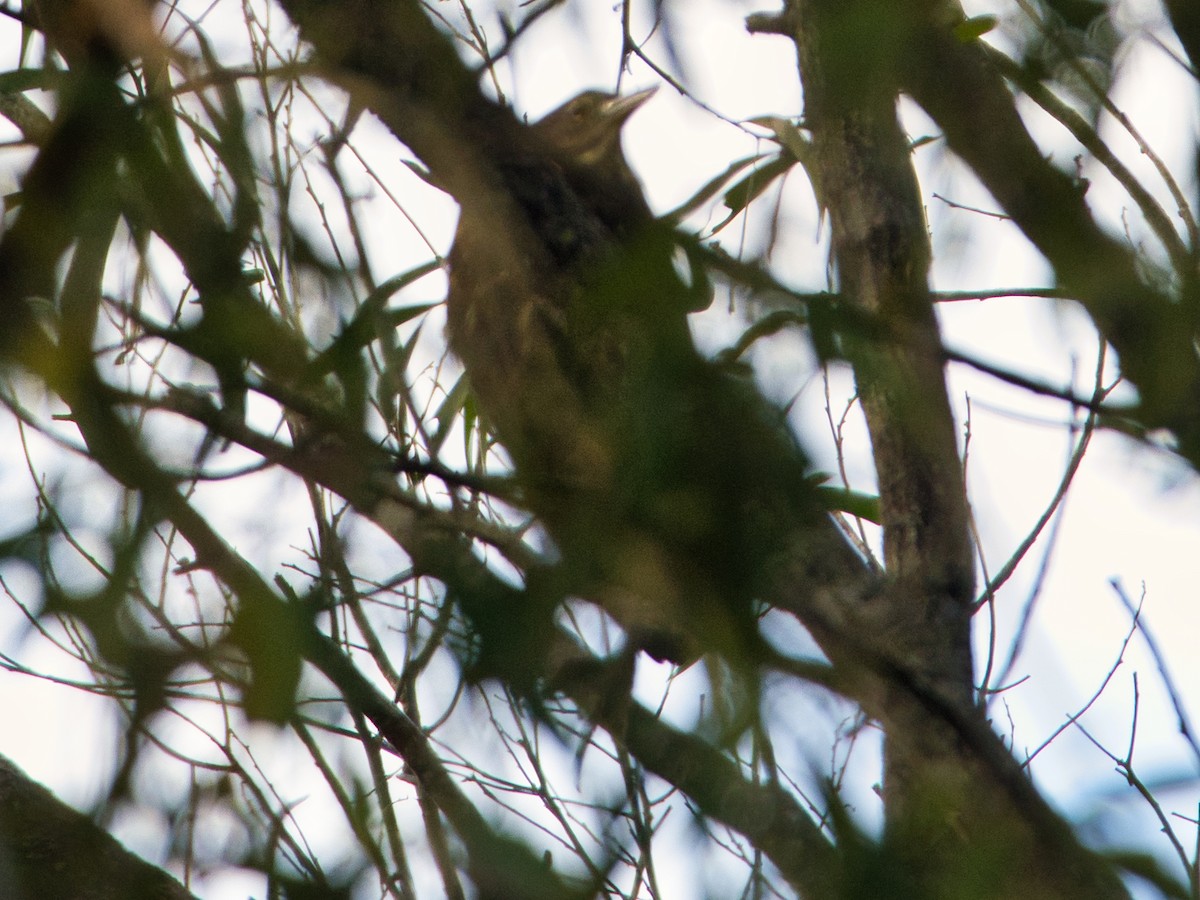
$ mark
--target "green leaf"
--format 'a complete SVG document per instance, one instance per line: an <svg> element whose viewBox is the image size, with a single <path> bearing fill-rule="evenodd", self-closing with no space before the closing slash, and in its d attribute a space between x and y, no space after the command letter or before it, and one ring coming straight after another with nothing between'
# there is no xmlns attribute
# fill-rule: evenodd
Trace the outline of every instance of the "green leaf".
<svg viewBox="0 0 1200 900"><path fill-rule="evenodd" d="M805 325L808 319L802 311L790 309L774 310L749 326L732 346L722 351L718 357L720 362L727 365L735 362L743 356L753 343L762 338L772 336L787 327Z"/></svg>
<svg viewBox="0 0 1200 900"><path fill-rule="evenodd" d="M804 163L811 154L811 141L803 135L798 125L790 119L777 116L762 116L750 120L750 122L770 130L781 147L797 161Z"/></svg>
<svg viewBox="0 0 1200 900"><path fill-rule="evenodd" d="M283 724L294 713L296 689L300 680L302 651L306 630L311 627L310 615L304 607L272 595L243 596L234 617L229 634L230 641L244 652L249 668L249 680L245 686L243 698L246 713L251 719Z"/></svg>
<svg viewBox="0 0 1200 900"><path fill-rule="evenodd" d="M996 27L998 20L997 16L989 14L969 18L956 25L953 30L956 38L965 45L978 40L983 35L991 31Z"/></svg>
<svg viewBox="0 0 1200 900"><path fill-rule="evenodd" d="M428 169L416 161L410 160L402 160L403 163L419 178L427 184L446 193L446 189Z"/></svg>
<svg viewBox="0 0 1200 900"><path fill-rule="evenodd" d="M39 68L20 68L15 70L0 73L0 92L9 93L21 93L31 90L53 90L62 86L68 80L65 72Z"/></svg>
<svg viewBox="0 0 1200 900"><path fill-rule="evenodd" d="M431 449L435 452L441 446L458 416L463 411L466 400L469 394L469 386L464 373L456 382L450 390L435 414L437 425L435 432L431 439Z"/></svg>
<svg viewBox="0 0 1200 900"><path fill-rule="evenodd" d="M687 200L679 206L667 213L663 218L671 222L678 222L716 195L722 186L743 169L764 159L773 154L757 154L734 161L723 171L709 180Z"/></svg>
<svg viewBox="0 0 1200 900"><path fill-rule="evenodd" d="M797 161L789 155L781 153L737 182L726 191L723 204L735 215L740 212L764 191L771 183L791 169Z"/></svg>
<svg viewBox="0 0 1200 900"><path fill-rule="evenodd" d="M876 524L882 524L878 496L855 491L845 488L839 488L828 486L818 486L815 491L829 511L839 511Z"/></svg>
<svg viewBox="0 0 1200 900"><path fill-rule="evenodd" d="M752 119L751 123L769 129L781 148L781 152L767 160L728 189L725 194L724 203L731 213L711 230L714 235L725 227L776 180L786 174L797 161L805 166L811 155L811 144L792 120L776 116L763 116ZM763 157L756 157L754 161L758 163Z"/></svg>
<svg viewBox="0 0 1200 900"><path fill-rule="evenodd" d="M338 361L351 354L356 354L378 337L383 329L394 328L430 310L438 304L428 303L385 310L384 305L391 296L410 284L439 268L441 264L440 260L432 260L409 271L396 276L382 283L363 300L353 318L318 356L310 363L310 370L313 375L325 374L337 368Z"/></svg>
<svg viewBox="0 0 1200 900"><path fill-rule="evenodd" d="M439 303L423 303L410 306L390 308L384 310L381 316L381 323L388 327L395 328L436 308Z"/></svg>

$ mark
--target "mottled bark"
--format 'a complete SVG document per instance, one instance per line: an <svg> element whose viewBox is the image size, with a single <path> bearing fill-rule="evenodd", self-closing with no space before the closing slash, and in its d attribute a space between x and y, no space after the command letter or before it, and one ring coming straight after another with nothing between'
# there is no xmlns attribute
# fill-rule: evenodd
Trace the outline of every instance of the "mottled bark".
<svg viewBox="0 0 1200 900"><path fill-rule="evenodd" d="M918 39L955 21L947 8L834 0L792 0L772 29L790 36L796 44L804 96L804 123L813 135L812 177L820 205L829 214L839 297L873 318L879 327L870 339L848 338L844 347L854 370L872 442L881 501L886 580L869 613L880 644L908 675L888 680L870 710L885 731L885 813L891 845L928 896L1124 897L1124 890L1109 868L1080 847L1070 830L1030 791L1022 791L1015 763L1006 759L975 705L969 629L974 593L974 566L963 477L945 382L942 348L928 281L931 253L921 194L897 111L901 61L922 56ZM909 680L914 675L922 685L915 695ZM931 710L931 696L944 708Z"/></svg>
<svg viewBox="0 0 1200 900"><path fill-rule="evenodd" d="M0 895L9 900L195 900L192 894L167 873L126 850L100 826L53 796L47 789L33 781L9 760L0 756Z"/></svg>

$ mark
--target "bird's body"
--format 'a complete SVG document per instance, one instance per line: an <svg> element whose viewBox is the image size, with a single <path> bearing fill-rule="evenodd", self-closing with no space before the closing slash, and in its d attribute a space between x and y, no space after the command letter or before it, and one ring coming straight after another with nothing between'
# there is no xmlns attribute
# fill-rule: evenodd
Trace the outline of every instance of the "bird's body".
<svg viewBox="0 0 1200 900"><path fill-rule="evenodd" d="M767 544L752 534L748 504L762 503L761 473L782 463L798 482L803 478L802 457L747 386L702 357L694 347L686 319L696 291L675 269L673 231L653 216L620 147L621 125L651 92L624 97L586 91L529 128L553 172L523 160L497 162L528 222L529 252L518 259L497 259L486 252L490 238L465 203L451 256L448 331L452 348L463 361L482 409L512 456L526 502L546 527L584 594L595 598L627 628L634 643L659 658L689 662L701 647L743 652L755 627L749 585Z"/></svg>

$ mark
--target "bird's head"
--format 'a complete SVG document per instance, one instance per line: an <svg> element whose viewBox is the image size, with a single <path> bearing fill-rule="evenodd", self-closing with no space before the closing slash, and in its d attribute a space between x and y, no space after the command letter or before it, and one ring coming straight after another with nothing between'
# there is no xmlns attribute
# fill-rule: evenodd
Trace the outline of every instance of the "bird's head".
<svg viewBox="0 0 1200 900"><path fill-rule="evenodd" d="M657 91L655 87L624 96L593 90L583 92L548 114L533 126L559 158L579 167L597 167L621 157L620 136L622 127L629 117Z"/></svg>

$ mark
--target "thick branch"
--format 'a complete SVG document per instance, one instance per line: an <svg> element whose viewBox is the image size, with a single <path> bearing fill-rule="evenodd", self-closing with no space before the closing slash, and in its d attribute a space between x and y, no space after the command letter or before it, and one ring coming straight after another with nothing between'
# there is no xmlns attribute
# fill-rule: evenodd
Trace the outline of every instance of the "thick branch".
<svg viewBox="0 0 1200 900"><path fill-rule="evenodd" d="M166 872L127 851L118 841L81 813L63 803L8 760L0 756L0 893L9 900L152 900L195 900L194 896Z"/></svg>
<svg viewBox="0 0 1200 900"><path fill-rule="evenodd" d="M922 202L905 136L895 114L897 94L889 56L895 51L883 40L873 47L874 61L864 62L857 48L883 27L887 33L901 28L900 19L866 27L876 16L869 4L796 0L789 18L802 24L794 33L805 92L805 121L814 136L812 174L822 205L829 210L840 295L844 301L876 318L885 339L846 337L871 437L880 494L886 568L890 587L875 614L886 623L893 649L950 695L969 704L973 691L969 633L974 567L954 421L946 391L941 343L928 282L931 255Z"/></svg>
<svg viewBox="0 0 1200 900"><path fill-rule="evenodd" d="M1109 867L1079 847L1071 831L1021 779L1014 762L970 705L973 689L969 634L974 572L963 481L943 372L943 354L928 283L930 252L921 199L906 140L896 117L899 66L913 35L915 13L905 8L839 0L791 0L787 7L804 85L805 123L814 136L814 182L821 204L829 210L840 295L879 317L889 340L851 343L849 353L863 398L879 478L888 584L870 612L880 620L884 653L873 668L886 684L885 699L873 710L885 729L885 799L890 838L910 869L931 893L958 893L977 878L969 854L986 848L1009 861L985 896L1124 896ZM873 646L863 646L859 655L870 658Z"/></svg>
<svg viewBox="0 0 1200 900"><path fill-rule="evenodd" d="M948 26L923 21L914 27L899 66L902 85L940 125L950 148L968 164L1009 215L1053 266L1060 286L1081 302L1104 338L1118 351L1123 374L1137 386L1141 398L1137 414L1146 429L1167 428L1177 436L1181 453L1197 466L1200 462L1200 362L1194 346L1200 300L1195 273L1182 273L1182 303L1141 279L1133 249L1107 235L1094 221L1074 181L1048 161L1023 125L1009 90L978 43L962 43Z"/></svg>

